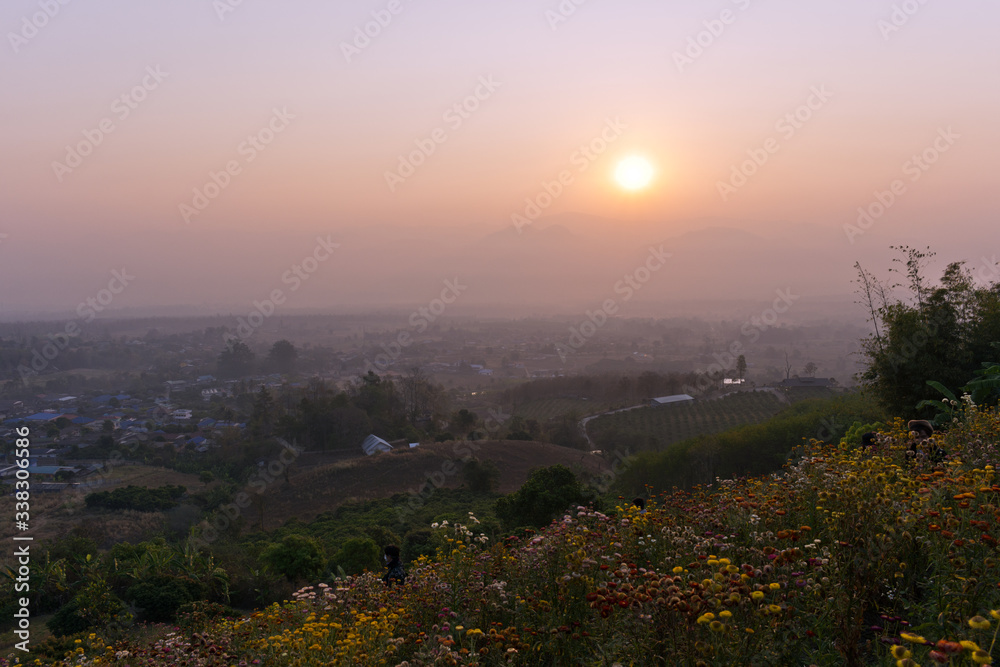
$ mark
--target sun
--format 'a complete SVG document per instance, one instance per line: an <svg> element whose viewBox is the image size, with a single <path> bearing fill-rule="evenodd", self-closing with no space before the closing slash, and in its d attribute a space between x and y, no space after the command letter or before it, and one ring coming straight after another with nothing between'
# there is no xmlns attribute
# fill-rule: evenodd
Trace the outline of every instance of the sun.
<svg viewBox="0 0 1000 667"><path fill-rule="evenodd" d="M638 190L644 188L651 182L654 172L653 168L649 161L639 156L632 156L626 158L619 162L615 172L615 180L624 188L628 190Z"/></svg>

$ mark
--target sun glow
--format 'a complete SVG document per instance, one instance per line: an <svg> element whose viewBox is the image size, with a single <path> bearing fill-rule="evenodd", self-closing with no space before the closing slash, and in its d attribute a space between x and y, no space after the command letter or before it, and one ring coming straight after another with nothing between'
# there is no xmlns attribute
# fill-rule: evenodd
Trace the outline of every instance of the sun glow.
<svg viewBox="0 0 1000 667"><path fill-rule="evenodd" d="M652 166L646 159L636 156L632 156L622 160L618 165L615 172L615 179L619 185L628 190L638 190L644 188L651 182L654 171Z"/></svg>

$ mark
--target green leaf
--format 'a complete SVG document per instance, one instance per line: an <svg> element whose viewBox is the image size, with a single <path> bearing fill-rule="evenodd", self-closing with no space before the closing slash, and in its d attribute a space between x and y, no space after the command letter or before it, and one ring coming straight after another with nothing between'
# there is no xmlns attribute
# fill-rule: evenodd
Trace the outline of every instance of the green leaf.
<svg viewBox="0 0 1000 667"><path fill-rule="evenodd" d="M938 391L951 401L956 401L958 400L954 393L946 387L941 383L933 380L929 380L925 383Z"/></svg>

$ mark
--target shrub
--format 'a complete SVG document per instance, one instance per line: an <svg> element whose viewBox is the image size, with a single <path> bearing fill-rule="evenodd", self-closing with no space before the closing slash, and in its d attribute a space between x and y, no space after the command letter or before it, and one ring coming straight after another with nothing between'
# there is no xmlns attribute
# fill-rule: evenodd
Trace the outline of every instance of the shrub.
<svg viewBox="0 0 1000 667"><path fill-rule="evenodd" d="M490 460L481 461L476 457L465 464L462 470L466 486L476 494L488 494L494 492L499 485L500 471L495 462Z"/></svg>
<svg viewBox="0 0 1000 667"><path fill-rule="evenodd" d="M366 570L375 571L380 570L382 550L376 542L369 538L352 538L345 541L332 561L333 568L341 567L346 574L360 574Z"/></svg>
<svg viewBox="0 0 1000 667"><path fill-rule="evenodd" d="M142 620L154 622L168 622L174 620L180 607L205 596L206 592L201 584L191 579L161 575L148 580L140 582L128 588L125 595L126 599L140 609Z"/></svg>
<svg viewBox="0 0 1000 667"><path fill-rule="evenodd" d="M300 580L311 580L320 576L326 570L326 557L324 549L317 540L303 535L293 534L284 537L281 542L272 544L266 548L260 558L275 571L284 575L289 581Z"/></svg>
<svg viewBox="0 0 1000 667"><path fill-rule="evenodd" d="M92 627L101 627L104 632L110 631L112 635L124 629L131 621L131 615L122 601L103 580L95 580L88 584L53 616L46 624L53 634L62 636L84 631Z"/></svg>
<svg viewBox="0 0 1000 667"><path fill-rule="evenodd" d="M568 508L575 504L585 503L590 500L581 483L569 469L561 465L533 470L525 484L516 492L498 499L495 506L497 516L507 530L519 526L543 527Z"/></svg>

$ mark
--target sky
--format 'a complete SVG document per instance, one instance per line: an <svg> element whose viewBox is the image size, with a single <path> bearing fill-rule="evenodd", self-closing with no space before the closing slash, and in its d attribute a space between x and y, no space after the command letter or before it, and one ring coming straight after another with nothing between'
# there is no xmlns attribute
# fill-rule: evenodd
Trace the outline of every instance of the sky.
<svg viewBox="0 0 1000 667"><path fill-rule="evenodd" d="M991 0L846 0L822 3L787 0L538 0L374 0L271 2L260 0L6 0L0 14L0 319L64 313L80 317L80 305L100 297L100 317L181 308L246 311L280 291L283 309L416 308L434 298L449 280L466 285L455 306L531 312L581 311L618 294L616 284L640 270L654 251L670 255L635 293L635 313L669 315L673 304L695 301L768 301L777 289L795 289L807 298L847 297L856 259L877 270L889 265L894 243L933 247L941 260L987 266L999 247L996 153L1000 145L1000 43L994 38L1000 7ZM619 163L635 155L653 172L646 186L628 190L614 176Z"/></svg>

